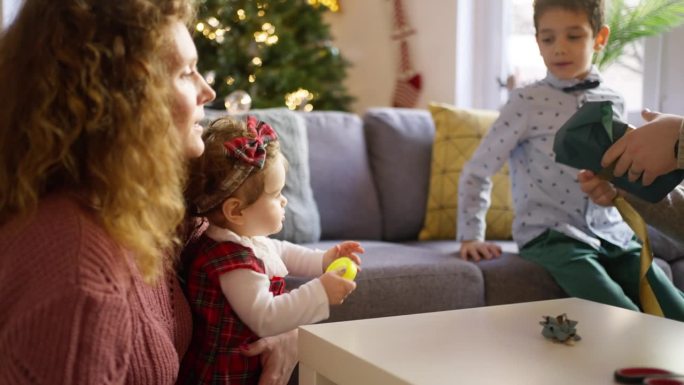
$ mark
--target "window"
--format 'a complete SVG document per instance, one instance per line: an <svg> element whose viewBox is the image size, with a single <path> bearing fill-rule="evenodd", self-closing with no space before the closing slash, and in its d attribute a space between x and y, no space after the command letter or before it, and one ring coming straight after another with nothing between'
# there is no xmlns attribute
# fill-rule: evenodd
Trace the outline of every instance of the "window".
<svg viewBox="0 0 684 385"><path fill-rule="evenodd" d="M21 4L22 4L22 0L0 0L0 27L5 27L11 23L19 9Z"/></svg>
<svg viewBox="0 0 684 385"><path fill-rule="evenodd" d="M510 33L506 34L507 38L506 50L503 61L507 61L508 73L516 77L518 85L523 85L542 78L546 75L546 69L538 50L534 35L535 33L533 21L533 0L506 0L502 2L511 7L508 13L511 19L509 23ZM627 48L620 59L601 72L610 87L614 89L625 97L629 121L639 120L639 113L643 106L644 82L644 42L640 41L632 47ZM635 5L639 0L626 0L625 5Z"/></svg>

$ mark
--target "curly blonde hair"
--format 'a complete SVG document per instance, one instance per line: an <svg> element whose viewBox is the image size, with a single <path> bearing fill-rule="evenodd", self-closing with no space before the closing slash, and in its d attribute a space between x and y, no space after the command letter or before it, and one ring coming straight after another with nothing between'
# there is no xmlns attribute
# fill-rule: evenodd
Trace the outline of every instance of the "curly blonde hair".
<svg viewBox="0 0 684 385"><path fill-rule="evenodd" d="M124 246L135 252L137 263L144 278L151 283L170 263L170 252L178 243L176 229L184 215L183 187L186 175L181 139L171 115L171 83L167 61L171 23L178 21L188 24L194 15L194 0L27 0L14 22L0 36L0 99L4 103L0 116L0 225L17 216L29 216L36 210L39 200L47 194L60 190L76 191L86 196L87 204L94 207L107 232Z"/></svg>
<svg viewBox="0 0 684 385"><path fill-rule="evenodd" d="M254 137L253 133L249 131L245 122L229 117L221 117L211 122L203 135L205 150L202 156L191 161L189 176L185 197L191 212L196 202L205 197L215 195L224 181L228 180L235 171L235 167L238 161L232 157L228 156L224 143L238 137ZM244 208L256 201L263 194L265 181L264 173L280 153L279 141L275 140L268 143L266 147L266 158L263 168L252 171L244 182L229 196L221 197L221 203L232 196L239 197ZM213 212L220 207L220 203L204 214L213 222ZM286 167L287 163L283 157Z"/></svg>

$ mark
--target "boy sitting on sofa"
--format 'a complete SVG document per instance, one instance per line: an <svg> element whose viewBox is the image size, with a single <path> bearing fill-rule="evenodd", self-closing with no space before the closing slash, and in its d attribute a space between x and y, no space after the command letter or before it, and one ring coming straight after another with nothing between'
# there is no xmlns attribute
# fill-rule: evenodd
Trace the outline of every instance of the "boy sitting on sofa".
<svg viewBox="0 0 684 385"><path fill-rule="evenodd" d="M457 240L461 241L460 258L476 260L498 257L502 250L496 245L484 241L486 212L488 208L492 176L509 159L513 198L516 212L513 227L513 237L519 247L521 257L544 266L568 295L639 311L639 270L641 245L615 208L596 205L581 191L576 178L578 170L556 163L553 148L554 137L558 129L587 101L609 100L613 102L615 114L622 114L624 109L623 98L605 85L598 71L591 63L593 54L603 48L607 42L610 31L603 23L603 0L536 0L533 5L537 44L548 71L544 79L512 92L508 102L472 157L463 169L459 183ZM652 283L666 317L684 321L684 297L659 268L654 266L656 279Z"/></svg>

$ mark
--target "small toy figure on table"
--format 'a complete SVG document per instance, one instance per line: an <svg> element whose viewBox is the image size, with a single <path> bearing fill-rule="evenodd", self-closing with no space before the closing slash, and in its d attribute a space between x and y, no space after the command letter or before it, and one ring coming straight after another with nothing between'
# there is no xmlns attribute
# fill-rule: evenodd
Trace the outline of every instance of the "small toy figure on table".
<svg viewBox="0 0 684 385"><path fill-rule="evenodd" d="M540 321L540 324L543 325L542 334L545 338L550 339L555 342L564 343L571 346L582 338L576 334L576 326L578 322L567 318L567 315L564 313L555 317L549 316L543 316L544 321Z"/></svg>

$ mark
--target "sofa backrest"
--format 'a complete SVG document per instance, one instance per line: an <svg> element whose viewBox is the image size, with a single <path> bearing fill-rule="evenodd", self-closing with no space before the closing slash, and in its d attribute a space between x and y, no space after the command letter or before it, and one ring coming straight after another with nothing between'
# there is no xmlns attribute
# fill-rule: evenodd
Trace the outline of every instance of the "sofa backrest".
<svg viewBox="0 0 684 385"><path fill-rule="evenodd" d="M306 122L309 151L310 177L311 185L320 216L322 240L337 239L377 240L381 238L382 225L379 201L369 163L366 140L361 119L356 115L350 113L330 111L315 111L302 113Z"/></svg>
<svg viewBox="0 0 684 385"><path fill-rule="evenodd" d="M431 116L427 110L394 108L374 108L368 110L363 118L370 163L378 193L382 220L382 239L390 241L416 240L423 225L426 209L430 172L432 147L435 133L435 127Z"/></svg>

